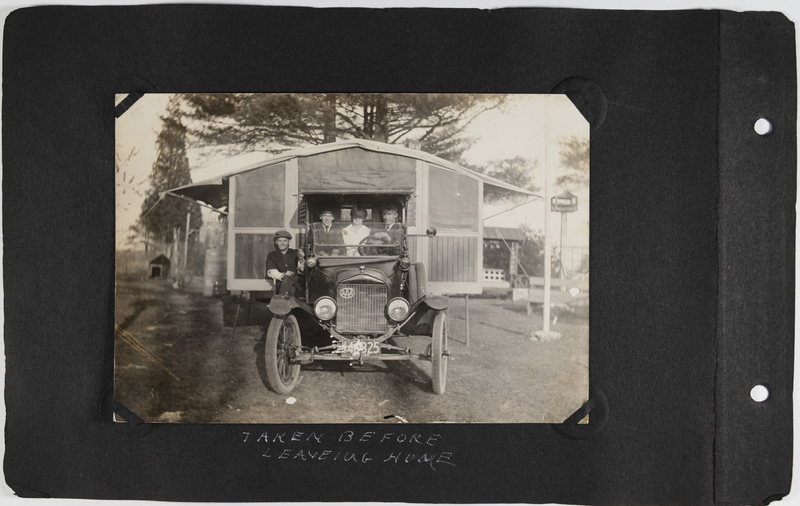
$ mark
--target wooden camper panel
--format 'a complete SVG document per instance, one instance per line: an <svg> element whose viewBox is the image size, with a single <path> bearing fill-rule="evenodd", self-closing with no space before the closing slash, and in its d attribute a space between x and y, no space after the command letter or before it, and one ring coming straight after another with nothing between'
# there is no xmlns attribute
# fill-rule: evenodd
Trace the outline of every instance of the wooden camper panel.
<svg viewBox="0 0 800 506"><path fill-rule="evenodd" d="M416 194L412 194L409 199L407 204L406 211L406 219L405 223L409 228L417 226L417 198Z"/></svg>
<svg viewBox="0 0 800 506"><path fill-rule="evenodd" d="M234 228L275 227L283 227L285 211L286 166L282 163L251 171L234 176L236 197L233 216Z"/></svg>
<svg viewBox="0 0 800 506"><path fill-rule="evenodd" d="M477 179L461 174L457 174L437 166L430 166L429 173L427 217L430 225L435 227L440 231L479 232L481 224L481 184Z"/></svg>
<svg viewBox="0 0 800 506"><path fill-rule="evenodd" d="M266 257L274 248L273 241L270 241L272 234L261 234L237 233L235 236L235 250L238 254L235 256L234 273L234 279L264 279L266 274Z"/></svg>
<svg viewBox="0 0 800 506"><path fill-rule="evenodd" d="M407 244L409 257L412 263L417 263L417 244L418 238L414 236L407 236Z"/></svg>
<svg viewBox="0 0 800 506"><path fill-rule="evenodd" d="M420 160L417 160L415 170L415 182L416 190L414 196L415 208L414 212L415 218L415 223L409 229L409 233L414 235L408 237L409 255L413 262L423 262L428 256L428 238L421 235L425 233L428 226L427 212L428 206L428 194L427 190L428 172L428 164ZM429 275L430 268L426 268L426 275Z"/></svg>
<svg viewBox="0 0 800 506"><path fill-rule="evenodd" d="M429 266L428 281L433 282L458 283L478 283L476 266L478 261L478 248L479 238L475 236L438 236L429 239Z"/></svg>
<svg viewBox="0 0 800 506"><path fill-rule="evenodd" d="M288 161L263 167L234 176L230 185L228 258L227 289L232 290L272 290L272 284L265 279L266 255L275 248L272 239L275 232L282 229L290 230L295 235L297 231L290 227L291 214L286 210L296 203L296 175L291 172L296 170L296 162Z"/></svg>
<svg viewBox="0 0 800 506"><path fill-rule="evenodd" d="M435 165L423 164L418 170L418 185L424 182L419 201L422 205L422 218L418 222L420 232L431 226L436 227L439 232L434 238L419 237L416 249L421 258L427 258L428 288L429 293L454 294L476 294L482 292L482 212L483 186L477 179L463 174L457 174L447 169Z"/></svg>

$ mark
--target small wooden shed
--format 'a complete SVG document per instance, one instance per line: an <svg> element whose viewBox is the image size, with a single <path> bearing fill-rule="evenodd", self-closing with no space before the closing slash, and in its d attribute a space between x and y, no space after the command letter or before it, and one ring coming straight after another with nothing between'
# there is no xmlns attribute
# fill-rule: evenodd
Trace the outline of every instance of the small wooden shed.
<svg viewBox="0 0 800 506"><path fill-rule="evenodd" d="M149 278L158 277L168 277L171 262L165 255L161 254L149 262Z"/></svg>
<svg viewBox="0 0 800 506"><path fill-rule="evenodd" d="M499 227L484 227L483 232L484 245L496 246L509 252L509 260L507 265L501 266L484 264L484 285L488 287L494 286L506 288L515 287L519 284L516 280L518 276L518 265L520 244L526 239L525 233L519 228ZM522 277L527 277L523 273Z"/></svg>
<svg viewBox="0 0 800 506"><path fill-rule="evenodd" d="M272 283L265 279L265 258L274 249L273 236L277 230L288 230L293 236L291 248L300 247L309 222L316 218L305 215L304 195L371 195L406 199L409 256L413 262L423 262L426 266L428 290L433 293L450 294L478 294L482 292L483 272L483 202L484 186L531 195L536 195L529 191L475 172L422 151L368 140L348 140L288 151L279 155L251 153L229 159L218 177L171 190L168 193L205 202L217 208L228 206L227 290L272 291ZM427 227L435 227L438 233L432 238L426 237Z"/></svg>

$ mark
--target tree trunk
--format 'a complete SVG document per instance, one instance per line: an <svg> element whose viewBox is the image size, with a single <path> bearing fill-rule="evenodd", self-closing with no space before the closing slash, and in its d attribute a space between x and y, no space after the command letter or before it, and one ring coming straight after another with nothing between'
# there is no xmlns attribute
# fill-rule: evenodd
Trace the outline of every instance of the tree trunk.
<svg viewBox="0 0 800 506"><path fill-rule="evenodd" d="M388 142L388 139L386 123L388 114L388 103L384 95L377 95L375 99L373 118L373 131L372 138L377 141L384 142Z"/></svg>
<svg viewBox="0 0 800 506"><path fill-rule="evenodd" d="M337 94L327 94L325 98L325 109L323 115L323 143L331 143L336 141L336 126L335 122L336 118Z"/></svg>
<svg viewBox="0 0 800 506"><path fill-rule="evenodd" d="M363 107L363 133L366 134L369 138L373 138L373 109L371 104L367 101L365 101Z"/></svg>

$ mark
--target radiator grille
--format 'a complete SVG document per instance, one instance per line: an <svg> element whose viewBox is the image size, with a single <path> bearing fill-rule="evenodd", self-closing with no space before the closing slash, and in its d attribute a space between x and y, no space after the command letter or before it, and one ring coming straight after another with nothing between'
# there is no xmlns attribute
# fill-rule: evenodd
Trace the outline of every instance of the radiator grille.
<svg viewBox="0 0 800 506"><path fill-rule="evenodd" d="M387 286L383 284L367 284L343 283L338 286L336 300L338 306L336 330L340 332L384 332L387 328L387 323L384 312L388 297ZM342 292L347 293L350 288L355 292L352 297L346 298L342 296Z"/></svg>

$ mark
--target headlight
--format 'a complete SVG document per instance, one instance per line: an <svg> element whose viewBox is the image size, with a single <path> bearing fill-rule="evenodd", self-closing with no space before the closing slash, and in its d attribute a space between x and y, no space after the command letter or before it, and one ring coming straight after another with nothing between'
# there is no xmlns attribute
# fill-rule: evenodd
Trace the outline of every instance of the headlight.
<svg viewBox="0 0 800 506"><path fill-rule="evenodd" d="M406 256L407 257L401 257L399 260L399 267L402 271L406 271L410 268L411 263L410 259Z"/></svg>
<svg viewBox="0 0 800 506"><path fill-rule="evenodd" d="M317 317L324 321L332 319L336 313L336 303L332 298L328 297L322 297L317 300L314 306L314 310Z"/></svg>
<svg viewBox="0 0 800 506"><path fill-rule="evenodd" d="M409 312L410 307L408 302L401 298L396 298L391 300L387 306L387 314L389 318L397 322L399 322L406 318Z"/></svg>
<svg viewBox="0 0 800 506"><path fill-rule="evenodd" d="M306 265L310 268L312 268L317 264L317 260L316 257L312 256L313 257L309 257L306 261Z"/></svg>

